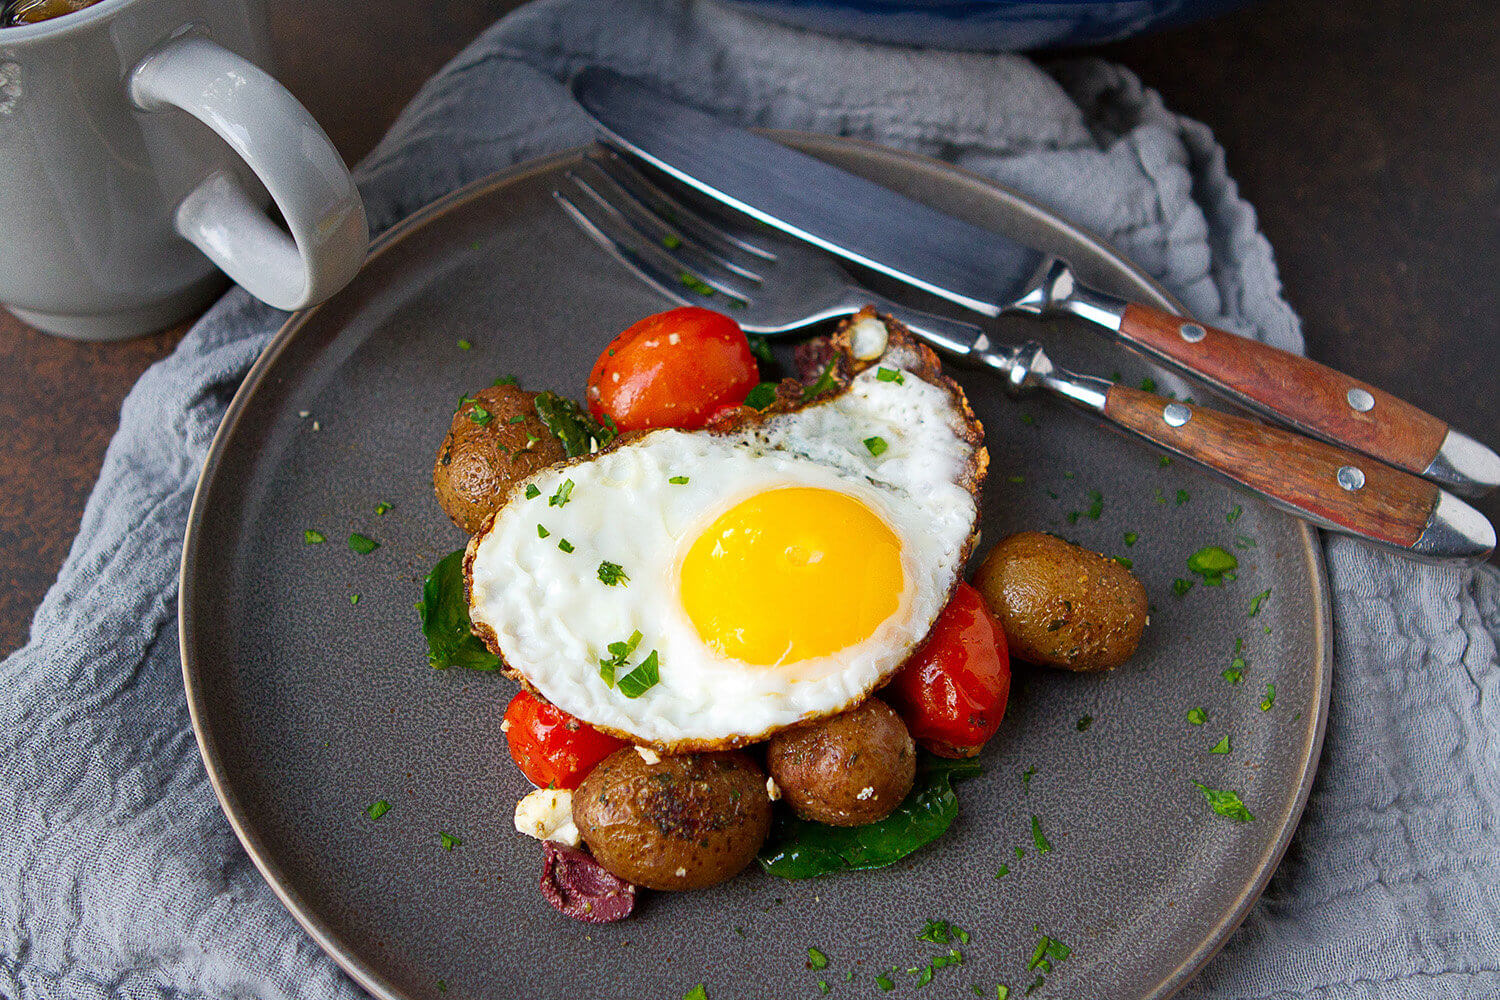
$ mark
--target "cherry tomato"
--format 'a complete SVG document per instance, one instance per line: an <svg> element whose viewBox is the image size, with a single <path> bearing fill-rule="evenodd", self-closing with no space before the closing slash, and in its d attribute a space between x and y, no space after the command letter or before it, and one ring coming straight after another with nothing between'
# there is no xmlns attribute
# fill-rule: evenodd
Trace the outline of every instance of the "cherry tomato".
<svg viewBox="0 0 1500 1000"><path fill-rule="evenodd" d="M644 318L616 337L594 365L585 394L590 413L601 422L608 415L622 431L659 427L701 429L720 408L741 403L758 381L758 370L747 339L735 321L719 313L696 307L682 307Z"/></svg>
<svg viewBox="0 0 1500 1000"><path fill-rule="evenodd" d="M960 581L952 599L937 618L929 634L887 689L889 699L905 720L914 739L939 756L954 758L976 756L999 726L1007 703L1011 677L1007 647L1003 632L976 589Z"/></svg>
<svg viewBox="0 0 1500 1000"><path fill-rule="evenodd" d="M513 698L504 715L505 729L511 756L529 780L538 786L572 790L576 788L592 769L605 757L628 744L597 730L566 712L528 692L522 691Z"/></svg>

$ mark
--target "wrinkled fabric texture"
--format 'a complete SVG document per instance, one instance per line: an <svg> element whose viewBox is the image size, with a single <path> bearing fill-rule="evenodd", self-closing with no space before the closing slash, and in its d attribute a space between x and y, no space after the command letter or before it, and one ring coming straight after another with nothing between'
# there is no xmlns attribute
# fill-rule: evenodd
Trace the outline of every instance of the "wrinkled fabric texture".
<svg viewBox="0 0 1500 1000"><path fill-rule="evenodd" d="M30 643L0 667L0 995L10 998L338 998L362 994L294 923L240 849L212 794L191 734L178 663L175 602L182 534L197 474L229 397L283 316L235 291L221 300L131 392L71 553L35 619ZM1094 60L1040 66L1022 57L915 51L831 39L781 28L703 4L618 0L541 0L497 24L427 84L358 173L377 230L463 183L516 162L586 141L591 133L560 82L576 67L597 62L652 79L685 99L738 122L851 135L939 158L1009 185L1116 244L1203 319L1300 351L1299 323L1281 296L1272 256L1207 127L1172 114L1126 70ZM1194 998L1468 998L1500 996L1500 665L1500 573L1417 566L1337 539L1326 547L1336 618L1334 693L1322 769L1296 840L1264 897L1224 950L1183 994Z"/></svg>

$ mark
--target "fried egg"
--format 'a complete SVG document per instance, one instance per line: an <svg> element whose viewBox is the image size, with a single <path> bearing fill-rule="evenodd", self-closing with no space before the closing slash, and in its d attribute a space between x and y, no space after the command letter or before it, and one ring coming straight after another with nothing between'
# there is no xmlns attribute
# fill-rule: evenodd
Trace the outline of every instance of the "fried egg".
<svg viewBox="0 0 1500 1000"><path fill-rule="evenodd" d="M835 393L704 431L653 430L581 460L546 469L520 484L470 545L465 565L474 631L529 685L548 700L594 726L641 743L676 751L744 745L793 724L836 713L861 701L892 676L924 637L956 584L974 538L979 487L987 461L978 425L959 389L941 375L934 357L894 324L875 340L867 318L840 331L842 382Z"/></svg>

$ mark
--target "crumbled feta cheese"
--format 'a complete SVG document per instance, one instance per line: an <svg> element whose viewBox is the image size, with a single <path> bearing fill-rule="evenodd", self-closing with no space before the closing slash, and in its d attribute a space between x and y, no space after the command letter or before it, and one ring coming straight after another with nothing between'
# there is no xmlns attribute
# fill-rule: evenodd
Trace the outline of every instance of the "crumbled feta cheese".
<svg viewBox="0 0 1500 1000"><path fill-rule="evenodd" d="M576 848L582 840L573 819L571 808L572 793L566 789L535 789L518 802L515 812L514 823L517 831L540 840L548 840Z"/></svg>
<svg viewBox="0 0 1500 1000"><path fill-rule="evenodd" d="M685 877L687 874L686 867L680 867L675 871L675 876L679 878Z"/></svg>
<svg viewBox="0 0 1500 1000"><path fill-rule="evenodd" d="M299 418L306 418L310 415L310 411L306 410L299 410L298 413Z"/></svg>
<svg viewBox="0 0 1500 1000"><path fill-rule="evenodd" d="M651 748L637 745L635 749L645 764L649 766L660 763L661 759L661 755Z"/></svg>
<svg viewBox="0 0 1500 1000"><path fill-rule="evenodd" d="M508 733L511 728L511 723L509 719L502 719L500 730L503 733Z"/></svg>
<svg viewBox="0 0 1500 1000"><path fill-rule="evenodd" d="M877 318L868 317L858 320L850 329L850 345L854 357L861 360L870 360L880 357L886 350L888 334L885 324Z"/></svg>
<svg viewBox="0 0 1500 1000"><path fill-rule="evenodd" d="M779 801L782 796L781 790L773 778L768 776L766 783L766 788L768 796L771 801Z"/></svg>
<svg viewBox="0 0 1500 1000"><path fill-rule="evenodd" d="M856 799L863 801L878 798L873 787L874 786L866 786L857 794Z"/></svg>
<svg viewBox="0 0 1500 1000"><path fill-rule="evenodd" d="M321 430L319 421L315 420L312 423L312 431L317 431Z"/></svg>

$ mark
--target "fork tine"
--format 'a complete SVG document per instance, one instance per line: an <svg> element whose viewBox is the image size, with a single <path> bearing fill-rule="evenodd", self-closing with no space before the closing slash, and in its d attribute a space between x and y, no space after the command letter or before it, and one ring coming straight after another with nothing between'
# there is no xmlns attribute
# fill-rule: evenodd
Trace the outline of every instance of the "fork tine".
<svg viewBox="0 0 1500 1000"><path fill-rule="evenodd" d="M592 201L613 223L613 227L603 227L607 234L617 239L625 239L627 232L635 238L630 241L631 249L639 255L658 262L659 267L678 276L680 282L689 287L697 281L730 298L747 304L753 300L753 291L741 277L719 267L711 258L698 258L679 247L673 250L666 249L654 233L637 224L625 210L603 194L586 179L570 169L564 176L584 198Z"/></svg>
<svg viewBox="0 0 1500 1000"><path fill-rule="evenodd" d="M631 228L600 208L597 202L584 196L576 185L568 185L572 190L557 189L552 194L566 213L598 244L642 280L656 289L668 299L680 304L713 308L724 306L724 297L700 279L657 252ZM565 184L573 178L566 177Z"/></svg>
<svg viewBox="0 0 1500 1000"><path fill-rule="evenodd" d="M718 249L721 253L739 251L761 260L774 261L777 256L773 251L753 244L731 232L723 225L712 222L657 185L615 151L607 149L589 157L617 183L653 213L666 219L701 243Z"/></svg>
<svg viewBox="0 0 1500 1000"><path fill-rule="evenodd" d="M689 265L693 269L706 274L716 273L721 269L756 285L763 283L761 275L702 244L673 219L665 218L651 207L643 203L637 194L629 190L596 162L585 159L574 172L584 185L596 193L603 202L619 213L644 236Z"/></svg>

